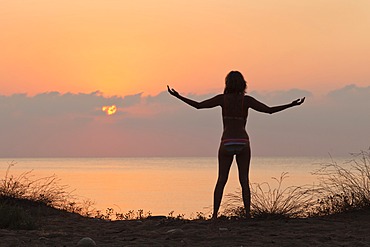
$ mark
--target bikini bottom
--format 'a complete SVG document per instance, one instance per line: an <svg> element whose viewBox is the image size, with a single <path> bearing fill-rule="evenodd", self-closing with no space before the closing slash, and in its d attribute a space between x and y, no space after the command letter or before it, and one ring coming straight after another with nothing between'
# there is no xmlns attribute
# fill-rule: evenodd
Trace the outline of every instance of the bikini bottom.
<svg viewBox="0 0 370 247"><path fill-rule="evenodd" d="M249 140L247 139L225 139L221 142L223 146L225 151L229 154L234 155L240 154L248 145L249 147Z"/></svg>

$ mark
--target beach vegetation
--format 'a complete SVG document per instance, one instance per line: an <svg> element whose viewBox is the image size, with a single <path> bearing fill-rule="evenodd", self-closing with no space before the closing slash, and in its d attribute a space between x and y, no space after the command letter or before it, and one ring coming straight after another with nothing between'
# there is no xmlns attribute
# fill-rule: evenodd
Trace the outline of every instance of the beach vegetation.
<svg viewBox="0 0 370 247"><path fill-rule="evenodd" d="M195 217L192 219L197 220L204 220L211 219L211 215L208 215L208 217L205 213L201 212L196 212Z"/></svg>
<svg viewBox="0 0 370 247"><path fill-rule="evenodd" d="M152 216L152 214L150 211L146 212L142 209L138 209L140 210L129 210L129 211L125 213L121 213L117 212L113 215L115 215L115 220L140 220L145 219ZM113 217L109 218L112 219L112 218Z"/></svg>
<svg viewBox="0 0 370 247"><path fill-rule="evenodd" d="M259 184L257 183L250 184L251 192L251 214L253 218L291 218L314 217L330 215L355 210L370 208L370 150L351 154L351 159L343 164L339 164L332 159L329 163L322 163L318 169L311 174L317 176L318 184L314 185L293 186L283 187L284 180L288 178L288 173L284 172L279 178L272 178L276 184L274 187L267 182ZM227 218L231 219L245 218L245 210L241 203L242 201L241 191L237 189L234 193L230 193L225 196L226 201L223 205L223 209L222 215Z"/></svg>
<svg viewBox="0 0 370 247"><path fill-rule="evenodd" d="M370 150L351 154L351 159L343 164L339 164L332 159L329 163L322 164L320 168L312 173L317 176L320 182L316 190L319 198L317 201L317 205L313 208L312 213L314 216L318 216L345 212L347 211L363 209L370 207Z"/></svg>
<svg viewBox="0 0 370 247"><path fill-rule="evenodd" d="M185 214L177 214L176 216L175 211L170 211L167 217L167 219L176 220L185 220Z"/></svg>
<svg viewBox="0 0 370 247"><path fill-rule="evenodd" d="M313 199L314 193L312 186L292 186L284 187L284 182L288 177L288 172L283 172L278 179L274 177L272 179L276 184L275 188L267 182L261 183L253 183L250 185L251 191L251 216L254 218L295 218L308 216L307 209L313 206L315 200ZM223 205L224 208L223 215L230 218L245 218L245 209L241 204L242 200L241 191L238 190L234 193L230 193L225 196L226 201Z"/></svg>
<svg viewBox="0 0 370 247"><path fill-rule="evenodd" d="M31 171L24 172L17 176L10 174L10 169L17 163L11 162L8 167L5 173L5 177L0 180L0 195L6 197L20 199L27 199L31 201L37 202L60 209L64 209L75 210L76 204L71 203L73 196L71 192L67 192L68 187L60 184L60 182L55 175L39 178L35 178L32 173L32 169Z"/></svg>
<svg viewBox="0 0 370 247"><path fill-rule="evenodd" d="M319 217L351 211L370 208L370 150L362 151L351 155L351 159L343 164L339 164L331 158L330 162L322 164L312 174L317 177L318 184L298 186L285 186L284 182L289 178L288 173L284 171L278 178L272 177L273 183L254 183L250 184L251 192L251 217L257 219L279 219L313 217ZM46 207L82 215L82 216L104 220L138 220L160 218L149 211L139 210L130 210L124 214L112 208L108 208L104 211L94 209L92 200L81 200L70 191L68 186L60 185L59 179L54 175L48 177L38 178L33 177L32 171L24 172L17 176L10 174L10 169L16 164L12 161L8 166L4 178L0 179L0 228L25 229L36 229L38 224L38 218L41 213L40 207ZM241 190L236 191L225 195L225 201L222 206L223 210L220 216L221 219L246 219L245 210L242 204ZM161 219L172 220L208 220L211 216L201 212L197 212L188 219L182 214L176 214L172 211L166 216L160 216Z"/></svg>
<svg viewBox="0 0 370 247"><path fill-rule="evenodd" d="M27 229L37 227L37 220L38 216L41 212L40 208L45 207L57 209L68 212L77 213L81 215L88 216L92 215L93 211L91 208L93 204L90 200L84 200L79 202L76 197L72 192L68 190L68 186L62 185L60 184L60 180L54 175L40 178L36 178L31 171L24 172L16 176L10 173L11 168L15 166L16 162L10 162L7 167L4 178L0 179L0 220L1 218L0 228L4 228Z"/></svg>

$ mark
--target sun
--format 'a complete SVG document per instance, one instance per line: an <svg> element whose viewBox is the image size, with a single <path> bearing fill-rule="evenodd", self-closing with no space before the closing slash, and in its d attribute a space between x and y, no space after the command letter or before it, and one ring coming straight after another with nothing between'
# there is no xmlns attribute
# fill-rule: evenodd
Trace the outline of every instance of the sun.
<svg viewBox="0 0 370 247"><path fill-rule="evenodd" d="M117 108L116 105L112 105L110 106L104 106L102 107L102 111L106 113L108 115L112 115L116 113L117 112Z"/></svg>

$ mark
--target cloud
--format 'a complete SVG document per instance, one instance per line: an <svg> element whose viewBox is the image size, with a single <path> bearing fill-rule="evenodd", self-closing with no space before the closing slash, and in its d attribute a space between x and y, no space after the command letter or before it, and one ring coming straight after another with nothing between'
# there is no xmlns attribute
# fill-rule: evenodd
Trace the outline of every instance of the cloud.
<svg viewBox="0 0 370 247"><path fill-rule="evenodd" d="M339 101L346 104L348 103L357 102L370 101L369 97L368 97L370 93L370 86L366 87L359 87L354 84L351 84L339 89L332 91L327 96L334 100Z"/></svg>
<svg viewBox="0 0 370 247"><path fill-rule="evenodd" d="M135 105L140 103L142 99L142 93L137 93L139 94L130 95L126 95L128 96L123 97L123 107L127 107Z"/></svg>
<svg viewBox="0 0 370 247"><path fill-rule="evenodd" d="M56 92L47 92L32 96L17 94L9 96L0 96L0 113L2 117L0 124L1 137L0 144L0 157L45 156L216 156L222 129L221 108L197 110L171 96L165 91L158 94L145 96L141 93L132 95L107 97L98 91L93 93L63 94ZM250 109L247 129L250 136L254 155L325 155L329 153L343 155L366 148L370 145L368 131L370 124L370 91L369 87L359 87L354 84L330 92L325 98L318 98L309 91L297 89L272 92L251 92L252 96L269 105L286 104L297 98L306 97L306 102L301 106L272 115L259 113ZM106 116L100 106L116 104L120 112L111 116ZM187 96L199 101L214 96L209 94Z"/></svg>
<svg viewBox="0 0 370 247"><path fill-rule="evenodd" d="M10 114L16 113L25 116L57 116L65 114L69 115L74 114L86 115L98 112L102 105L111 104L117 104L122 105L123 99L119 97L112 97L108 98L103 96L99 92L95 92L88 94L81 93L77 94L68 93L64 94L60 94L59 92L46 92L31 97L24 94L17 94L9 96L1 96L0 100L2 113L6 112Z"/></svg>
<svg viewBox="0 0 370 247"><path fill-rule="evenodd" d="M105 114L101 109L104 105L115 105L123 111L128 107L139 103L141 99L141 94L122 97L117 96L107 97L98 91L90 93L81 93L75 94L71 93L61 94L58 92L47 92L38 94L34 96L29 96L25 94L16 94L9 96L0 96L0 113L2 120L0 123L0 129L2 138L0 142L0 156L48 156L53 155L60 156L71 155L78 156L79 152L83 155L94 155L86 148L90 139L96 140L99 143L100 136L105 134L106 129L100 124L107 120ZM118 118L126 114L118 112ZM95 145L98 150L100 145Z"/></svg>
<svg viewBox="0 0 370 247"><path fill-rule="evenodd" d="M313 97L312 93L306 90L296 89L290 89L292 90L283 91L263 92L252 91L250 94L251 95L257 99L261 98L262 99L267 102L271 104L280 104L283 102L290 102L293 100L304 97Z"/></svg>
<svg viewBox="0 0 370 247"><path fill-rule="evenodd" d="M370 144L370 136L366 134L370 125L370 111L369 107L370 91L367 87L363 88L352 85L329 92L324 98L312 95L307 98L305 103L301 107L290 109L272 116L267 116L255 113L251 114L249 127L251 135L257 139L255 147L258 153L266 150L273 155L283 155L293 153L299 153L303 155L326 155L330 153L334 155L346 155L351 152L355 152L367 148ZM263 96L260 100L264 101Z"/></svg>

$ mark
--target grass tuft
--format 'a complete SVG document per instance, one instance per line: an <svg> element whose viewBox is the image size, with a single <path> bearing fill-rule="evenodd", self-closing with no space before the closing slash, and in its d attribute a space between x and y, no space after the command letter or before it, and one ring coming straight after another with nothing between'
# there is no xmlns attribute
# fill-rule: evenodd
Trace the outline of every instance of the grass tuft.
<svg viewBox="0 0 370 247"><path fill-rule="evenodd" d="M277 183L276 188L272 188L269 183L265 182L260 184L256 183L251 184L251 216L254 218L294 218L307 216L307 209L314 205L315 200L313 198L313 188L308 186L291 186L284 188L283 184L284 180L288 178L288 173L284 172L278 178L272 177L273 181ZM226 202L223 206L225 207L223 214L231 218L245 218L245 212L244 208L241 204L242 198L240 189L233 193L226 194Z"/></svg>
<svg viewBox="0 0 370 247"><path fill-rule="evenodd" d="M31 171L24 172L17 176L11 175L10 172L11 168L17 164L14 162L9 163L3 179L0 179L0 228L5 228L26 229L35 228L37 224L37 216L38 210L34 208L49 207L73 213L78 213L84 216L89 216L91 213L92 202L88 200L81 202L77 202L77 197L68 191L68 186L60 185L60 180L54 175L47 177L39 178L35 178ZM32 208L32 212L30 212L29 208ZM32 213L35 217L30 216Z"/></svg>
<svg viewBox="0 0 370 247"><path fill-rule="evenodd" d="M0 180L0 195L11 198L17 198L28 199L35 202L39 202L49 206L62 209L68 204L69 200L73 197L71 193L67 191L68 187L61 185L59 179L54 175L48 177L38 178L34 178L32 174L32 170L22 173L18 176L10 175L10 169L17 163L11 162L8 166L5 174L5 178Z"/></svg>
<svg viewBox="0 0 370 247"><path fill-rule="evenodd" d="M330 163L320 164L320 168L312 173L318 177L319 184L315 186L292 186L284 188L283 181L288 177L288 173L282 173L280 178L271 178L278 184L274 188L268 183L257 183L251 184L251 214L253 218L286 218L313 217L330 215L355 210L366 209L370 208L370 150L352 154L352 159L342 165L337 164L332 158ZM228 218L245 218L245 209L241 204L242 200L241 191L237 190L235 193L230 193L225 196L226 202L223 204L224 210L222 214Z"/></svg>
<svg viewBox="0 0 370 247"><path fill-rule="evenodd" d="M318 199L316 207L313 210L313 214L318 216L345 212L347 211L363 209L370 207L370 148L369 150L351 154L352 155L352 159L342 165L337 164L332 158L330 163L322 164L320 169L316 170L313 174L317 176L320 182L317 191L320 195L320 199Z"/></svg>

